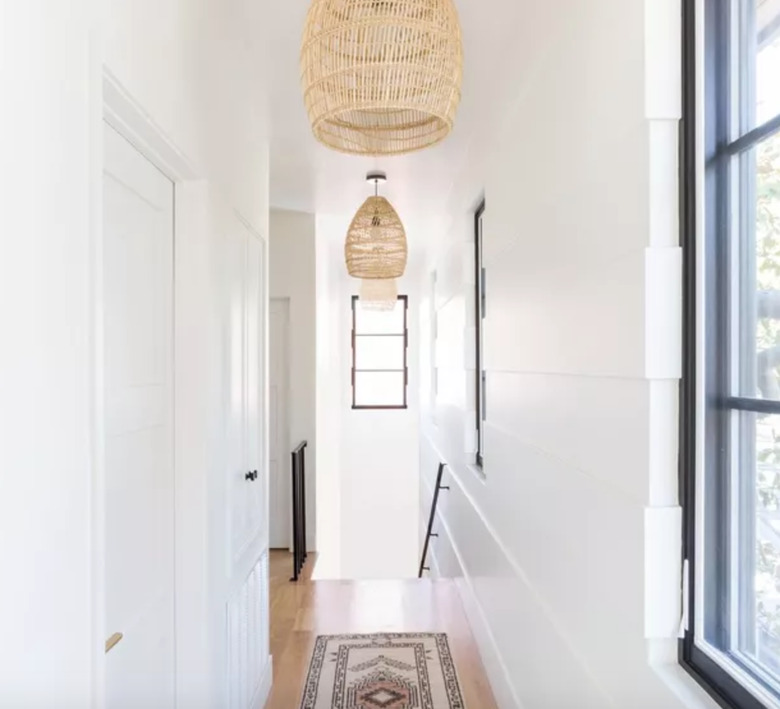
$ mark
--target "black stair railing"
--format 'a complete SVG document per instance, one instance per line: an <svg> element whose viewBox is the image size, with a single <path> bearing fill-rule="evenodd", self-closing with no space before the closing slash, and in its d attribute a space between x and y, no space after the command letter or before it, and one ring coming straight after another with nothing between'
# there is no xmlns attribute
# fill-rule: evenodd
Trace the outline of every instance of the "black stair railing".
<svg viewBox="0 0 780 709"><path fill-rule="evenodd" d="M306 533L306 496L305 473L305 451L308 443L304 441L291 453L292 471L293 553L293 575L290 581L298 581L302 569L307 558Z"/></svg>
<svg viewBox="0 0 780 709"><path fill-rule="evenodd" d="M430 571L430 569L426 564L429 547L431 538L437 538L438 534L433 532L433 527L437 510L440 491L444 490L447 491L451 489L447 486L443 486L442 481L444 470L446 463L440 463L438 469L436 481L426 535L419 570L418 577L422 578L425 571Z"/></svg>

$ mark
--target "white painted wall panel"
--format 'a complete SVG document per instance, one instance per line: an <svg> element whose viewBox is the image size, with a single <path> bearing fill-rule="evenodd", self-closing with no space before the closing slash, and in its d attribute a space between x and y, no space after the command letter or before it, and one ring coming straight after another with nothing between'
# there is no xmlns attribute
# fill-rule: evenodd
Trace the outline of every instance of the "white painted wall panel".
<svg viewBox="0 0 780 709"><path fill-rule="evenodd" d="M90 1L31 0L21 3L0 3L0 76L4 109L0 113L0 190L0 320L3 324L0 340L0 560L3 578L0 594L0 706L59 706L65 709L90 706L94 640L91 529L93 522L90 496L94 471L93 402L94 346L91 278L94 229L101 216L93 211L95 158L102 139L100 118L90 99L93 70L90 60L91 33L95 25Z"/></svg>
<svg viewBox="0 0 780 709"><path fill-rule="evenodd" d="M468 597L475 596L479 602L470 607L470 619L478 635L483 632L484 622L477 613L484 613L487 619L501 618L501 623L490 623L488 637L481 639L490 646L482 648L483 658L492 653L494 645L504 667L487 666L497 697L506 694L512 697L513 705L505 702L500 706L557 707L590 707L594 709L608 706L608 701L598 690L577 657L573 657L568 643L548 616L549 611L534 591L507 561L506 553L498 544L456 482L449 478L453 488L449 496L446 528L439 524L443 539L434 541L434 552L437 559L441 558L440 570L443 575L465 580L462 586ZM503 667L512 679L509 683L502 672ZM549 657L555 657L557 662L550 662ZM522 704L514 703L515 695Z"/></svg>
<svg viewBox="0 0 780 709"><path fill-rule="evenodd" d="M491 427L514 435L521 444L549 453L562 463L603 485L640 503L646 499L647 489L643 476L636 473L647 467L649 454L648 417L649 386L644 380L512 372L493 372L488 380L487 394ZM635 411L635 416L627 417L625 411ZM488 455L495 458L491 450Z"/></svg>
<svg viewBox="0 0 780 709"><path fill-rule="evenodd" d="M678 74L679 6L635 0L570 1L559 3L532 2L534 21L519 29L516 43L510 48L493 130L476 140L452 188L449 219L429 253L428 273L436 271L435 317L440 322L435 347L439 386L436 405L422 408L421 513L426 515L439 459L447 462L450 491L442 493L431 564L437 574L457 578L501 707L598 707L676 708L703 700L691 679L681 679L690 692L671 691L660 677L675 675L675 634L647 643L644 623L669 631L679 559L671 554L660 580L658 540L649 540L645 509L664 508L665 519L675 520L680 304L677 226L676 125L679 88ZM473 466L474 395L472 251L473 209L484 190L487 208L484 219L484 260L487 271L487 316L485 324L487 407L484 477ZM670 670L657 673L652 663L670 663Z"/></svg>
<svg viewBox="0 0 780 709"><path fill-rule="evenodd" d="M638 250L604 259L588 258L559 267L555 262L535 261L523 242L519 242L494 262L487 262L488 313L485 328L485 353L489 370L547 372L625 377L640 376L644 373L645 350L644 293L645 251Z"/></svg>

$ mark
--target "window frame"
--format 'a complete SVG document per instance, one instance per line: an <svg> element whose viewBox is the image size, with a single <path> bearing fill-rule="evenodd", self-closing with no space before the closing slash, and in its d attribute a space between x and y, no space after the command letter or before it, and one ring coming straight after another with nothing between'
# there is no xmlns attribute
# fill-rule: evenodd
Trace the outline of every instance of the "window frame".
<svg viewBox="0 0 780 709"><path fill-rule="evenodd" d="M475 300L475 409L476 443L475 463L480 470L484 470L484 426L486 415L486 372L484 366L484 323L486 307L485 269L483 259L483 218L487 201L483 198L474 213L474 252L475 274L474 296Z"/></svg>
<svg viewBox="0 0 780 709"><path fill-rule="evenodd" d="M698 644L705 616L697 607L701 594L706 605L716 609L714 616L732 626L729 591L731 587L731 525L714 525L705 541L697 516L713 507L718 520L727 518L732 481L729 468L734 432L733 411L780 414L780 401L732 395L733 303L734 234L733 205L741 206L740 219L751 202L745 198L744 176L737 187L729 164L780 130L780 115L747 130L742 130L747 105L743 85L746 69L740 68L741 83L735 87L733 66L734 54L733 0L684 0L682 9L683 117L680 126L680 226L683 261L683 373L680 392L680 501L683 512L683 533L685 632L679 643L679 662L721 706L757 709L780 706L780 697L764 703L758 669L722 650L719 660ZM702 136L703 156L698 156L698 109L698 6L704 11L704 123ZM696 585L705 575L697 571L704 544L724 550L710 572L715 580L704 584L703 597ZM720 623L706 632L726 636L732 631ZM740 131L731 132L735 108L739 113ZM699 233L698 214L704 214L704 235ZM702 463L709 466L706 473L699 461L700 450L707 452ZM699 182L702 164L705 168L703 194ZM736 291L742 291L744 275L741 271ZM740 221L737 237L743 236L745 225ZM706 493L700 489L705 476L708 483ZM713 294L701 303L699 293ZM702 369L702 356L706 355L708 365ZM737 451L743 455L742 438ZM698 197L704 196L700 212ZM737 306L741 314L743 307L741 299ZM699 265L702 254L706 267ZM762 691L768 698L773 690Z"/></svg>
<svg viewBox="0 0 780 709"><path fill-rule="evenodd" d="M395 333L373 333L369 336L404 337L404 359L403 370L361 370L357 368L357 337L361 336L357 331L356 315L359 296L353 295L351 299L352 317L351 345L352 351L351 385L352 391L352 409L365 411L376 410L408 410L408 394L409 378L408 355L409 340L408 315L409 300L407 295L398 295L398 301L404 302L404 329L403 334ZM357 405L356 400L356 372L381 371L404 372L404 379L403 404L395 405Z"/></svg>

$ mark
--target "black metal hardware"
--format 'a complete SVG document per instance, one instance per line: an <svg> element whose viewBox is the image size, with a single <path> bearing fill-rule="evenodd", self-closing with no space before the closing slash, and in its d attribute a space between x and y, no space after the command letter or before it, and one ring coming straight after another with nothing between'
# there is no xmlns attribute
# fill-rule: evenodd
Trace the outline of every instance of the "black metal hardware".
<svg viewBox="0 0 780 709"><path fill-rule="evenodd" d="M292 471L292 500L293 522L293 575L290 581L297 581L300 576L300 572L308 556L306 542L306 503L305 480L305 450L308 444L304 441L291 453Z"/></svg>
<svg viewBox="0 0 780 709"><path fill-rule="evenodd" d="M431 538L439 538L438 533L433 533L433 526L436 514L440 490L451 490L448 486L441 485L444 470L446 463L440 463L438 469L436 482L425 540L418 576L421 579L425 571L430 571L429 567L425 566Z"/></svg>
<svg viewBox="0 0 780 709"><path fill-rule="evenodd" d="M248 472L245 476L245 480L249 481L253 481L257 479L258 477L258 471L250 471L252 472Z"/></svg>
<svg viewBox="0 0 780 709"><path fill-rule="evenodd" d="M475 397L477 404L475 414L475 421L477 438L477 449L475 459L476 464L481 468L483 464L483 438L486 404L486 383L484 362L483 343L484 322L486 314L486 270L483 264L483 221L486 205L484 197L476 210L474 216L474 243L475 251L474 255L475 275L475 324L476 328L474 341L476 358Z"/></svg>

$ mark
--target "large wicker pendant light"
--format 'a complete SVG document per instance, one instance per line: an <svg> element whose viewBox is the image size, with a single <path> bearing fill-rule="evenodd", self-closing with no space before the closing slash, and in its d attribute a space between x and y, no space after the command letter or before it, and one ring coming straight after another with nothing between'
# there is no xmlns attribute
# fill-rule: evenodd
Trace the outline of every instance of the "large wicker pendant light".
<svg viewBox="0 0 780 709"><path fill-rule="evenodd" d="M301 54L301 70L305 104L316 138L326 146L342 152L372 156L402 154L425 148L441 141L450 133L461 96L463 54L460 25L453 0L312 0L304 30Z"/></svg>
<svg viewBox="0 0 780 709"><path fill-rule="evenodd" d="M345 258L348 272L353 277L363 279L394 279L403 276L406 266L408 253L405 229L395 209L385 198L378 195L378 183L387 179L384 173L369 173L367 180L375 182L375 195L368 198L358 211L353 219L348 231L345 246Z"/></svg>
<svg viewBox="0 0 780 709"><path fill-rule="evenodd" d="M396 279L362 279L359 298L362 307L367 310L378 311L390 311L394 310L398 302L398 288Z"/></svg>

